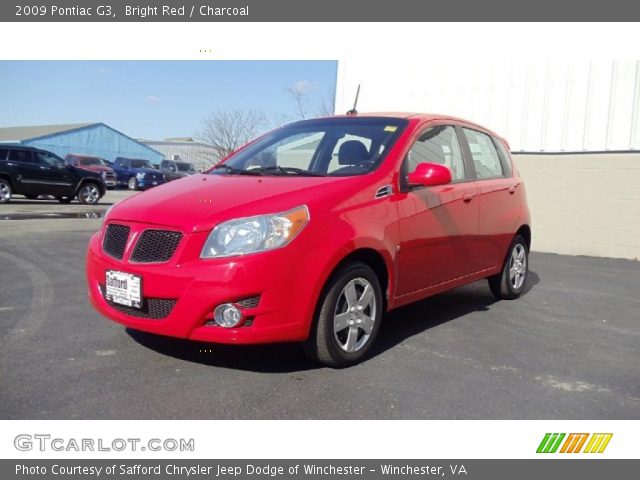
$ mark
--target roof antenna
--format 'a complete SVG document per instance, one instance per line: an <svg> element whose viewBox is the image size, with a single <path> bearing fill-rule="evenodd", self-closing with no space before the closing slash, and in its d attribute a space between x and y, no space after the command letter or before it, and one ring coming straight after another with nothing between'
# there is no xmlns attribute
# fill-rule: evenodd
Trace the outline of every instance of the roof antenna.
<svg viewBox="0 0 640 480"><path fill-rule="evenodd" d="M357 104L359 96L360 88L360 84L358 84L356 95L353 107L351 110L347 111L347 115L350 116L357 115Z"/></svg>

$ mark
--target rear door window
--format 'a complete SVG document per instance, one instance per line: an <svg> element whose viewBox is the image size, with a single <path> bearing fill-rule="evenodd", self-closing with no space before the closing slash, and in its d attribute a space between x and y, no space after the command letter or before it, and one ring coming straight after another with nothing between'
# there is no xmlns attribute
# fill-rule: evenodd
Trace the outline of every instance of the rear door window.
<svg viewBox="0 0 640 480"><path fill-rule="evenodd" d="M34 159L30 150L12 149L9 152L8 160L13 162L30 163L35 163L35 159Z"/></svg>
<svg viewBox="0 0 640 480"><path fill-rule="evenodd" d="M463 128L464 134L468 142L472 157L473 162L476 172L477 179L486 179L500 177L504 176L504 174L498 152L490 136L472 129Z"/></svg>
<svg viewBox="0 0 640 480"><path fill-rule="evenodd" d="M0 161L3 161L7 159L8 151L7 149L0 149Z"/></svg>
<svg viewBox="0 0 640 480"><path fill-rule="evenodd" d="M506 176L511 176L512 172L511 161L511 157L504 144L500 139L494 137L493 140L496 146L501 157L502 165L503 169L505 172Z"/></svg>

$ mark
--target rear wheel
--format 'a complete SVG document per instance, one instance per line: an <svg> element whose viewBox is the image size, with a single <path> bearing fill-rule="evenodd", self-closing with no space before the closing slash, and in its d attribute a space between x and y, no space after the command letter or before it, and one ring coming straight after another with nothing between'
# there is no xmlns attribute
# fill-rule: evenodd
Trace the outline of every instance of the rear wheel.
<svg viewBox="0 0 640 480"><path fill-rule="evenodd" d="M333 275L326 288L315 321L315 327L310 337L304 344L305 351L312 360L333 368L345 367L357 363L367 354L377 335L381 322L383 305L381 289L378 278L372 269L363 263L352 263L344 266Z"/></svg>
<svg viewBox="0 0 640 480"><path fill-rule="evenodd" d="M525 288L528 271L528 249L526 241L521 235L516 235L513 240L509 248L501 273L488 278L490 288L492 292L497 299L514 299L519 297Z"/></svg>
<svg viewBox="0 0 640 480"><path fill-rule="evenodd" d="M138 183L136 178L135 177L131 177L128 181L128 189L131 190L137 190L138 188Z"/></svg>
<svg viewBox="0 0 640 480"><path fill-rule="evenodd" d="M80 203L88 205L93 205L97 204L100 198L100 191L97 185L93 183L85 183L78 192L78 199Z"/></svg>
<svg viewBox="0 0 640 480"><path fill-rule="evenodd" d="M0 178L0 203L6 203L10 202L12 195L12 191L10 183L6 180Z"/></svg>

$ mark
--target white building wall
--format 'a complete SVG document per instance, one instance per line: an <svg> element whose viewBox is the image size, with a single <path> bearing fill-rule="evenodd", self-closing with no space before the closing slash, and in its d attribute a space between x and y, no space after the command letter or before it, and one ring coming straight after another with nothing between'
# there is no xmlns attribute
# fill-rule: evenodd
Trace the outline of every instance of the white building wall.
<svg viewBox="0 0 640 480"><path fill-rule="evenodd" d="M508 140L513 151L543 152L640 150L640 61L580 61L520 59L511 61L491 59L489 52L478 51L476 57L471 56L472 49L466 52L453 52L449 61L443 55L444 43L435 58L426 48L422 62L419 49L412 51L410 56L401 55L393 58L375 59L366 53L339 61L336 110L340 114L351 109L358 83L362 86L357 109L362 112L377 111L411 111L448 114L468 119L494 130ZM460 61L460 54L467 54L465 62Z"/></svg>

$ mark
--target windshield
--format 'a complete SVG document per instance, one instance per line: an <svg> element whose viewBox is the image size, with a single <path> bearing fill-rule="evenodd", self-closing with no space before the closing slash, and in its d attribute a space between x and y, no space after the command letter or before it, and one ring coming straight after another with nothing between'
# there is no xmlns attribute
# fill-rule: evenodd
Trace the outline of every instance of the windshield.
<svg viewBox="0 0 640 480"><path fill-rule="evenodd" d="M147 168L152 169L154 168L148 160L138 159L132 159L131 162L131 168Z"/></svg>
<svg viewBox="0 0 640 480"><path fill-rule="evenodd" d="M95 157L85 157L80 159L80 164L84 166L108 166L105 161L99 158Z"/></svg>
<svg viewBox="0 0 640 480"><path fill-rule="evenodd" d="M224 163L214 168L210 173L221 174L240 174L326 176L352 176L366 174L376 169L383 161L387 153L406 125L406 120L394 118L360 117L344 117L297 122L269 133L246 148L228 158Z"/></svg>
<svg viewBox="0 0 640 480"><path fill-rule="evenodd" d="M194 166L188 163L176 163L177 167L178 170L184 172L190 172L194 171Z"/></svg>

